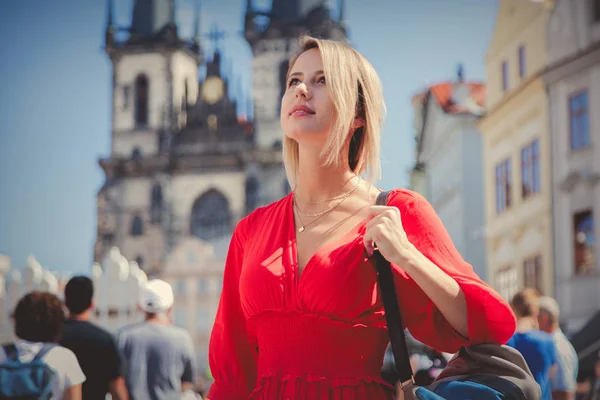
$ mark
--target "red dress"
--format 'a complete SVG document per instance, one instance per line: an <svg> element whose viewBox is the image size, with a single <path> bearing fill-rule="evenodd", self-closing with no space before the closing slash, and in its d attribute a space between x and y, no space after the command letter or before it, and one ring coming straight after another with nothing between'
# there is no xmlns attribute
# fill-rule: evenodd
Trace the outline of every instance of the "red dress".
<svg viewBox="0 0 600 400"><path fill-rule="evenodd" d="M239 222L232 237L225 267L223 289L209 347L209 361L214 380L208 396L209 400L283 399L310 400L333 399L392 399L392 395L380 376L385 349L389 342L382 302L378 295L374 263L366 258L363 243L366 222L360 223L338 240L327 243L311 258L298 279L292 199L290 195L277 202L257 210ZM401 309L407 327L415 338L438 350L453 353L462 345L485 342L506 343L515 330L515 318L507 303L478 277L459 254L431 205L419 194L403 189L395 189L389 194L388 205L400 208L403 225L410 241L428 258L457 281L467 297L469 340L465 339L452 328L432 302L411 278L398 266L392 265Z"/></svg>

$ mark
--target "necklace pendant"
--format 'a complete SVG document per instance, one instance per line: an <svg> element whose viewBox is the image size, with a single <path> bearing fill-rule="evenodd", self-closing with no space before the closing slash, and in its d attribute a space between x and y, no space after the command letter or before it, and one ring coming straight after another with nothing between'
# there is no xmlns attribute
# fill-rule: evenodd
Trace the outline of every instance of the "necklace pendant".
<svg viewBox="0 0 600 400"><path fill-rule="evenodd" d="M305 228L306 227L302 226L298 229L299 234L300 233L304 232Z"/></svg>

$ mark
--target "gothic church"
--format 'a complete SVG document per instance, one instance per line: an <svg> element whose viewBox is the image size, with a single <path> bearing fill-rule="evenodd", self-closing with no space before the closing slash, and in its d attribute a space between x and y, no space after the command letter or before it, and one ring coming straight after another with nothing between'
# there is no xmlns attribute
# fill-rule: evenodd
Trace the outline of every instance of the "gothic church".
<svg viewBox="0 0 600 400"><path fill-rule="evenodd" d="M276 200L290 192L282 163L279 117L280 99L284 90L288 60L297 49L297 37L304 33L345 41L346 30L342 23L343 3L332 9L324 0L273 0L270 9L259 9L247 0L243 35L253 50L253 121L238 116L237 100L228 95L231 78L223 73L221 53L217 50L205 58L199 40L200 33L197 21L194 38L181 38L176 21L174 0L135 0L130 27L115 26L112 0L108 0L105 50L112 63L112 120L110 156L98 161L105 174L105 182L97 196L97 237L94 249L94 259L99 262L112 246L118 246L127 259L134 260L150 275L159 274L170 254L186 239L194 237L210 244L219 258L224 258L231 234L238 220L256 208ZM206 77L198 81L200 65L206 65Z"/></svg>

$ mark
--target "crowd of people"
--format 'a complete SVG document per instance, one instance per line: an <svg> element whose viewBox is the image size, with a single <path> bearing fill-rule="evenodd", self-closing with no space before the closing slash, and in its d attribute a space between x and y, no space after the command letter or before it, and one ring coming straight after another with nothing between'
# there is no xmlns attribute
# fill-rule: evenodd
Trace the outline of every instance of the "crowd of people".
<svg viewBox="0 0 600 400"><path fill-rule="evenodd" d="M85 276L75 276L66 284L63 303L54 293L35 291L28 293L19 300L13 312L15 342L4 346L0 353L0 398L38 398L44 400L95 400L105 400L109 394L113 400L140 399L201 399L202 394L195 385L197 373L196 358L191 337L186 330L173 326L170 321L170 313L174 300L172 288L167 282L157 279L151 280L140 290L139 307L144 313L144 321L123 327L114 335L90 321L93 308L94 283Z"/></svg>
<svg viewBox="0 0 600 400"><path fill-rule="evenodd" d="M548 296L541 296L535 289L527 288L514 295L510 303L517 319L517 327L516 332L506 344L515 348L522 354L534 377L540 386L542 393L542 400L561 400L565 399L584 400L600 400L600 354L598 354L595 373L591 376L584 376L580 373L577 353L559 326L560 309L556 300Z"/></svg>

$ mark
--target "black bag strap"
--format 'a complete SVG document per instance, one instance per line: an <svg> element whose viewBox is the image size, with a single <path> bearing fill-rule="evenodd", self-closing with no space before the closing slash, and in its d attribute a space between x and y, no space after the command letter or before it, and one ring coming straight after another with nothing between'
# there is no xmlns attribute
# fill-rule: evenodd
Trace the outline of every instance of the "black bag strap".
<svg viewBox="0 0 600 400"><path fill-rule="evenodd" d="M373 254L375 261L379 286L384 307L390 341L398 375L399 382L402 387L410 382L414 383L414 377L410 362L403 322L398 303L397 295L391 268L390 263L382 256L380 252L376 249ZM379 194L376 201L376 205L387 205L387 200L389 195L389 191L384 191Z"/></svg>
<svg viewBox="0 0 600 400"><path fill-rule="evenodd" d="M17 348L14 343L7 343L9 344L4 344L2 347L4 351L6 354L7 360L16 361L18 361L18 352Z"/></svg>

